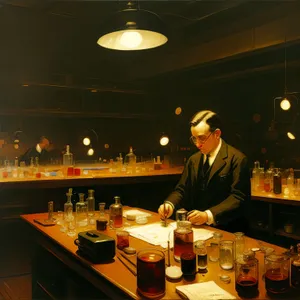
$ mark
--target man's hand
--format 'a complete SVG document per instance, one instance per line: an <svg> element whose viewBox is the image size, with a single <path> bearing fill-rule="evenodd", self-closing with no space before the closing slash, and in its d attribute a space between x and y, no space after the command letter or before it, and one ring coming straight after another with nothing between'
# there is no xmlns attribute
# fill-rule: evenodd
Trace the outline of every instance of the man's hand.
<svg viewBox="0 0 300 300"><path fill-rule="evenodd" d="M171 205L167 203L160 205L159 210L158 208L158 212L160 216L162 219L169 218L173 213L173 209Z"/></svg>
<svg viewBox="0 0 300 300"><path fill-rule="evenodd" d="M195 210L194 210L189 214L188 215L188 222L189 220L192 224L199 225L205 224L208 220L208 216L206 212Z"/></svg>

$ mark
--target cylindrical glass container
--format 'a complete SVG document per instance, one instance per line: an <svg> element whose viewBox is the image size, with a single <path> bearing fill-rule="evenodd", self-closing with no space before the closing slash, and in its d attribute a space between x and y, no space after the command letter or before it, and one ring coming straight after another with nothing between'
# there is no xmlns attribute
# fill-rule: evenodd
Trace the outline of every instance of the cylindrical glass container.
<svg viewBox="0 0 300 300"><path fill-rule="evenodd" d="M298 243L297 246L297 253L295 253L291 259L291 284L294 288L299 289L300 289L300 243Z"/></svg>
<svg viewBox="0 0 300 300"><path fill-rule="evenodd" d="M234 256L235 258L234 251L234 241L228 240L224 240L220 242L220 252L219 263L221 268L225 270L230 270L233 268L234 264Z"/></svg>
<svg viewBox="0 0 300 300"><path fill-rule="evenodd" d="M238 258L239 256L243 256L243 254L245 246L245 240L244 233L242 232L236 232L235 234L234 232L235 238L235 258Z"/></svg>
<svg viewBox="0 0 300 300"><path fill-rule="evenodd" d="M178 221L177 223L177 227L174 231L174 258L178 263L180 260L181 254L185 252L193 252L193 233L192 226L191 222L187 221Z"/></svg>
<svg viewBox="0 0 300 300"><path fill-rule="evenodd" d="M83 193L79 193L79 202L76 203L76 226L79 227L84 227L88 225L87 205L84 199L84 195Z"/></svg>
<svg viewBox="0 0 300 300"><path fill-rule="evenodd" d="M123 226L123 207L120 201L120 197L118 196L116 196L114 197L115 203L110 205L110 226L113 228L119 228Z"/></svg>
<svg viewBox="0 0 300 300"><path fill-rule="evenodd" d="M289 277L290 261L288 256L282 255L272 254L265 257L265 286L267 291L271 294L282 294L288 291L290 286Z"/></svg>
<svg viewBox="0 0 300 300"><path fill-rule="evenodd" d="M95 200L94 193L95 191L91 189L89 189L88 192L87 204L88 206L88 216L92 217L93 215L94 217L95 207Z"/></svg>
<svg viewBox="0 0 300 300"><path fill-rule="evenodd" d="M219 259L219 245L221 240L223 236L222 233L218 232L214 232L213 238L212 239L210 243L209 256L209 260L213 262L217 262Z"/></svg>
<svg viewBox="0 0 300 300"><path fill-rule="evenodd" d="M163 252L155 249L147 249L137 252L137 288L139 293L143 296L149 298L155 298L162 297L165 293L165 257Z"/></svg>
<svg viewBox="0 0 300 300"><path fill-rule="evenodd" d="M281 194L282 192L282 178L280 170L277 168L274 169L273 184L273 190L274 194Z"/></svg>
<svg viewBox="0 0 300 300"><path fill-rule="evenodd" d="M196 272L196 255L193 251L191 252L185 252L181 254L181 270L184 276L194 276Z"/></svg>
<svg viewBox="0 0 300 300"><path fill-rule="evenodd" d="M186 210L183 208L182 208L176 211L176 219L177 223L179 221L187 221L187 212L188 214L187 210Z"/></svg>
<svg viewBox="0 0 300 300"><path fill-rule="evenodd" d="M237 292L240 297L245 298L255 298L258 294L259 269L259 265L258 261L255 257L255 252L251 251L252 250L243 251L243 255L238 257L235 262L235 287Z"/></svg>
<svg viewBox="0 0 300 300"><path fill-rule="evenodd" d="M207 251L205 243L205 241L198 241L195 243L195 247L194 251L197 257L197 266L199 270L203 270L207 269Z"/></svg>

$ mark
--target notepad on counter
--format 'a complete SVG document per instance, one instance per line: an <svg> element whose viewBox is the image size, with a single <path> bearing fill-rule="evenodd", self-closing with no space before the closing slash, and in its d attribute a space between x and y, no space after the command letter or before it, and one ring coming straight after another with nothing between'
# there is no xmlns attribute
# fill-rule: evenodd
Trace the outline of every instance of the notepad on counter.
<svg viewBox="0 0 300 300"><path fill-rule="evenodd" d="M214 281L207 281L209 282L196 283L187 285L179 286L176 287L176 292L181 296L186 299L193 300L199 300L230 299L236 299L236 297L232 295L218 286Z"/></svg>

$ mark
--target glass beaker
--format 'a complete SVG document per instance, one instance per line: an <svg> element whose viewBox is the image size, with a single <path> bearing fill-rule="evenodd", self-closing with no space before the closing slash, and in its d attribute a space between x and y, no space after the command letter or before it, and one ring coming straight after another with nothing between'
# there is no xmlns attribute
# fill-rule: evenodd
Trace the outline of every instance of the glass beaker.
<svg viewBox="0 0 300 300"><path fill-rule="evenodd" d="M145 297L150 298L162 297L165 293L165 256L163 252L159 250L153 249L147 249L137 252L137 289L140 294Z"/></svg>
<svg viewBox="0 0 300 300"><path fill-rule="evenodd" d="M195 247L194 252L196 253L197 257L197 265L199 270L205 270L207 267L207 251L205 243L205 241L200 241L202 240L195 242Z"/></svg>
<svg viewBox="0 0 300 300"><path fill-rule="evenodd" d="M234 242L230 240L224 240L220 242L220 250L219 263L220 267L224 270L230 270L233 268L234 264L234 256L235 258L234 251Z"/></svg>
<svg viewBox="0 0 300 300"><path fill-rule="evenodd" d="M209 252L209 260L213 262L217 262L219 259L219 245L221 240L223 236L222 233L218 232L214 232L213 237L210 243Z"/></svg>
<svg viewBox="0 0 300 300"><path fill-rule="evenodd" d="M192 226L191 222L187 221L178 221L177 223L177 227L174 231L174 258L178 263L180 260L181 254L185 252L193 252L193 233Z"/></svg>
<svg viewBox="0 0 300 300"><path fill-rule="evenodd" d="M245 246L245 242L244 233L242 232L236 232L235 234L234 232L235 238L235 257L238 258L239 256L243 256L243 254Z"/></svg>
<svg viewBox="0 0 300 300"><path fill-rule="evenodd" d="M235 287L237 292L240 297L245 298L255 298L258 294L259 265L258 261L255 257L255 253L251 250L243 251L243 255L238 257L235 262Z"/></svg>
<svg viewBox="0 0 300 300"><path fill-rule="evenodd" d="M110 226L113 228L119 228L123 226L123 207L120 201L120 197L118 196L116 196L114 197L115 203L111 204L110 207Z"/></svg>
<svg viewBox="0 0 300 300"><path fill-rule="evenodd" d="M265 287L268 292L272 294L280 294L284 293L288 291L290 285L289 278L289 265L290 261L288 256L276 254L272 254L265 257Z"/></svg>

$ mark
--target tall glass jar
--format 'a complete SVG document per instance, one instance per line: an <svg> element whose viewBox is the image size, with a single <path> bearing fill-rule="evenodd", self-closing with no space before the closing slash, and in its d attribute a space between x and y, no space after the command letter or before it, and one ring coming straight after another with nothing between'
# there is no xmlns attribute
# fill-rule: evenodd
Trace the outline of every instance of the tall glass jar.
<svg viewBox="0 0 300 300"><path fill-rule="evenodd" d="M64 219L67 221L71 221L73 218L73 205L71 201L72 194L68 193L66 193L67 198L67 202L64 205Z"/></svg>
<svg viewBox="0 0 300 300"><path fill-rule="evenodd" d="M87 205L84 198L84 193L79 193L79 202L76 203L76 223L77 227L84 227L88 225L88 224Z"/></svg>
<svg viewBox="0 0 300 300"><path fill-rule="evenodd" d="M114 197L115 203L111 204L110 207L109 211L110 215L110 226L113 228L119 228L123 226L123 207L120 201L120 197L118 196L116 196Z"/></svg>
<svg viewBox="0 0 300 300"><path fill-rule="evenodd" d="M197 257L197 262L198 270L206 270L207 268L207 251L205 243L205 241L200 241L202 240L195 242L195 247L194 251Z"/></svg>
<svg viewBox="0 0 300 300"><path fill-rule="evenodd" d="M239 256L243 256L243 254L245 246L245 240L244 233L242 232L236 232L235 234L234 232L235 238L235 257L238 258Z"/></svg>
<svg viewBox="0 0 300 300"><path fill-rule="evenodd" d="M174 258L178 263L180 260L181 254L185 252L193 252L193 233L192 226L191 222L187 221L178 221L177 223L177 227L174 231Z"/></svg>
<svg viewBox="0 0 300 300"><path fill-rule="evenodd" d="M291 284L294 288L299 289L300 289L300 243L298 243L297 246L297 251L293 256L291 259Z"/></svg>
<svg viewBox="0 0 300 300"><path fill-rule="evenodd" d="M268 293L273 294L281 294L285 293L289 290L290 282L289 278L290 260L288 256L276 254L272 254L265 257L265 286Z"/></svg>
<svg viewBox="0 0 300 300"><path fill-rule="evenodd" d="M224 240L220 242L220 254L219 261L220 267L224 270L229 270L233 269L234 265L234 241L230 240Z"/></svg>
<svg viewBox="0 0 300 300"><path fill-rule="evenodd" d="M255 257L255 252L249 250L243 251L243 255L238 257L235 262L235 287L240 297L245 298L255 298L258 294L259 269L259 265L258 261Z"/></svg>
<svg viewBox="0 0 300 300"><path fill-rule="evenodd" d="M282 192L282 178L280 170L277 168L274 169L273 184L273 190L274 194L281 194Z"/></svg>
<svg viewBox="0 0 300 300"><path fill-rule="evenodd" d="M209 260L212 262L217 262L219 259L219 245L221 240L223 236L221 232L214 232L213 237L210 243L209 254Z"/></svg>

